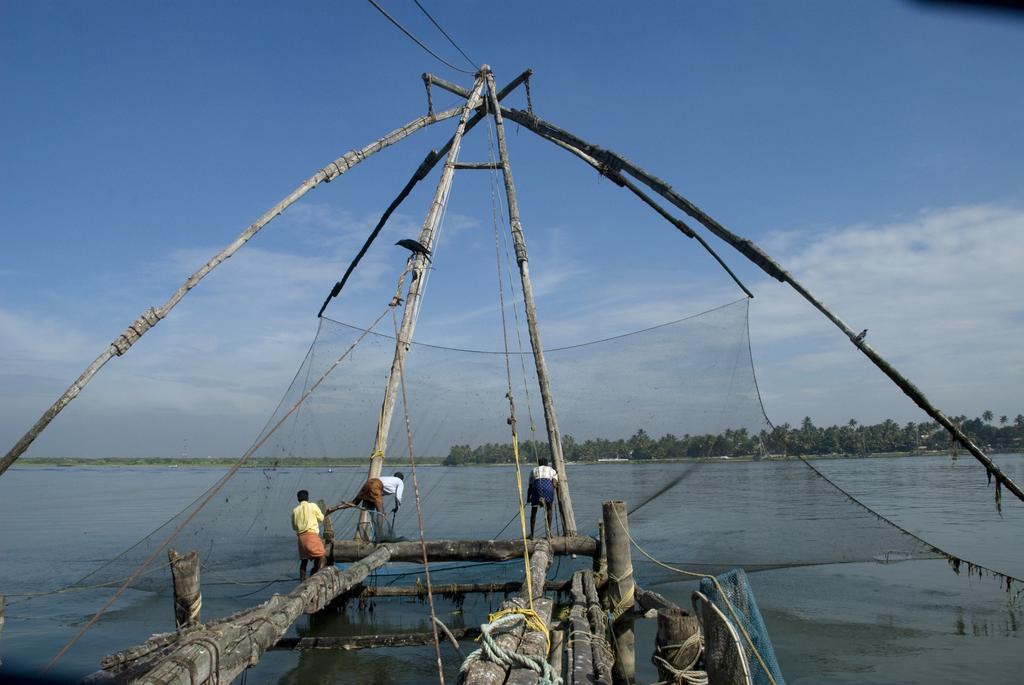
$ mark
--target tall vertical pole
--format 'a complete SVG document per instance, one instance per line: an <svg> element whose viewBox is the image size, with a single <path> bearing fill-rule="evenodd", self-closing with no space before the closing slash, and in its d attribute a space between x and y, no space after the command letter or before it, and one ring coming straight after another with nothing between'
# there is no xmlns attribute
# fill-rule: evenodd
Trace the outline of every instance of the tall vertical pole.
<svg viewBox="0 0 1024 685"><path fill-rule="evenodd" d="M411 258L414 277L407 294L392 365L383 401L368 478L380 477L391 422L397 398L399 383L420 308L423 287L426 259L423 254L414 254ZM450 191L460 148L469 115L477 105L484 82L482 73L477 76L474 86L463 110L438 184L419 237L419 242L431 251L436 234ZM369 512L361 511L357 537L369 538Z"/></svg>
<svg viewBox="0 0 1024 685"><path fill-rule="evenodd" d="M481 69L487 81L487 92L496 125L499 152L507 198L510 226L519 267L530 338L542 400L553 465L558 474L557 491L561 513L566 535L576 535L576 526L566 474L561 442L545 359L538 329L536 308L529 271L527 251L517 203L515 187L508 156L501 109L496 94L495 81L487 65Z"/></svg>
<svg viewBox="0 0 1024 685"><path fill-rule="evenodd" d="M616 656L612 671L613 681L616 685L632 685L635 681L635 641L632 612L635 599L635 583L631 558L627 508L624 501L614 500L601 503L608 560L608 581L605 587L605 592L613 619L612 628Z"/></svg>

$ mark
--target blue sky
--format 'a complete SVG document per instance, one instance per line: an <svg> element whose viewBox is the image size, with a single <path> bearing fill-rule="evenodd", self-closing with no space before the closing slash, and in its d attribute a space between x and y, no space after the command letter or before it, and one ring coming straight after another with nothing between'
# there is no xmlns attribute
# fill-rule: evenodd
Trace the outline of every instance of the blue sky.
<svg viewBox="0 0 1024 685"><path fill-rule="evenodd" d="M757 241L893 361L949 414L1022 414L1024 174L1024 21L1012 14L937 8L914 2L664 3L529 3L519 6L433 0L424 4L474 59L491 65L501 83L530 66L537 114L640 163L735 231ZM348 149L361 146L424 112L423 70L469 85L472 78L440 64L395 30L367 3L3 2L0 8L0 386L0 440L10 446L95 356L146 307L162 304L181 281L302 180ZM186 438L193 453L232 454L243 451L272 409L315 332L315 311L376 219L431 146L443 144L454 124L440 124L369 160L336 182L316 189L205 281L125 357L114 361L36 444L29 454L178 454ZM530 133L509 128L509 143L548 345L569 344L679 318L736 299L741 294L698 248L621 190ZM813 310L722 244L711 241L754 291L750 335L768 415L775 421L920 420L922 415ZM457 176L421 333L428 340L459 345L480 334L482 316L494 311L490 195L485 174ZM330 317L366 324L404 261L393 240L418 232L437 173L405 202ZM407 27L458 66L467 66L409 0L382 2ZM486 138L481 130L465 144L464 159L486 159ZM437 106L452 106L456 99L435 91Z"/></svg>

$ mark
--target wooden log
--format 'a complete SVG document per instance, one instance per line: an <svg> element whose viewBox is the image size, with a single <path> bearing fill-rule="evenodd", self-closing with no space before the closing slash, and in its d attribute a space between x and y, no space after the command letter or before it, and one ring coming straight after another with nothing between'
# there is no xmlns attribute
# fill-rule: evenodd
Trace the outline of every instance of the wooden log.
<svg viewBox="0 0 1024 685"><path fill-rule="evenodd" d="M384 544L366 558L351 565L343 572L335 568L326 568L300 584L298 588L287 595L276 595L262 605L238 614L234 619L191 631L159 650L143 664L132 664L127 672L133 682L155 685L193 685L210 680L214 682L229 682L246 668L257 663L263 652L277 643L295 620L313 604L323 607L327 602L348 590L374 570L390 560L390 550Z"/></svg>
<svg viewBox="0 0 1024 685"><path fill-rule="evenodd" d="M236 239L189 277L160 308L148 308L113 342L97 357L48 409L0 461L0 476L24 453L35 439L66 406L77 397L95 374L113 357L122 355L148 330L166 316L174 306L212 270L232 256L265 226L320 183L331 181L374 154L428 125L454 117L462 111L461 106L438 113L432 113L414 120L360 149L350 151L339 157L308 179L241 233Z"/></svg>
<svg viewBox="0 0 1024 685"><path fill-rule="evenodd" d="M567 666L567 679L570 684L590 684L594 683L593 647L589 622L586 615L585 598L582 587L582 576L580 571L573 575L572 582L574 603L570 610L568 621L569 625L569 641L572 648L572 657Z"/></svg>
<svg viewBox="0 0 1024 685"><path fill-rule="evenodd" d="M634 581L631 557L626 503L622 501L608 501L603 503L603 517L608 559L608 582L606 586L606 595L613 618L612 631L615 643L615 664L613 670L613 680L617 685L632 683L635 679L635 641L632 622L632 611L634 603Z"/></svg>
<svg viewBox="0 0 1024 685"><path fill-rule="evenodd" d="M552 465L558 474L556 486L565 535L575 535L577 530L570 494L562 449L561 440L550 382L538 326L536 306L533 293L526 246L517 201L515 188L506 143L500 104L497 98L493 75L487 70L482 72L487 80L499 151L507 200L510 226L521 277L521 285L530 339L538 380L552 460Z"/></svg>
<svg viewBox="0 0 1024 685"><path fill-rule="evenodd" d="M653 610L657 611L665 609L682 609L657 592L646 590L639 587L635 587L634 592L636 602L640 607L646 611Z"/></svg>
<svg viewBox="0 0 1024 685"><path fill-rule="evenodd" d="M433 644L434 640L433 632L405 633L352 636L290 637L283 637L269 650L292 650L297 651L320 650L342 650L346 651L386 647L411 646ZM481 634L478 627L448 629L452 636L457 639L474 639Z"/></svg>
<svg viewBox="0 0 1024 685"><path fill-rule="evenodd" d="M505 561L523 557L523 540L434 540L426 542L429 561ZM553 538L549 541L527 541L528 549L534 554L539 542L550 542L550 554L563 556L574 555L592 556L596 551L596 542L593 538L576 536ZM372 543L355 540L336 540L334 548L334 562L349 562L366 556L379 546ZM422 548L419 541L406 541L386 544L392 551L392 561L422 563Z"/></svg>
<svg viewBox="0 0 1024 685"><path fill-rule="evenodd" d="M661 681L674 682L678 672L691 670L700 656L701 648L699 638L700 624L697 618L679 607L669 607L658 610L655 650L651 660L656 666Z"/></svg>
<svg viewBox="0 0 1024 685"><path fill-rule="evenodd" d="M552 668L552 671L557 675L564 678L562 671L563 667L564 638L565 634L564 630L560 628L556 629L553 628L550 633L551 647L548 656L548 661Z"/></svg>
<svg viewBox="0 0 1024 685"><path fill-rule="evenodd" d="M503 604L501 609L522 609L531 607L529 587L542 587L544 578L552 557L550 546L547 540L537 540L530 557L529 586L524 578L519 596ZM487 660L478 660L471 665L462 681L463 685L500 685L505 682L509 674L508 670L500 664ZM536 650L536 638L525 640L531 631L525 631L525 622L520 622L511 630L504 632L495 638L495 643L503 650L524 653L519 650ZM533 590L534 597L533 606L541 614L538 590ZM547 624L550 620L551 603L545 599L547 616L542 618ZM532 586L535 581L538 585Z"/></svg>
<svg viewBox="0 0 1024 685"><path fill-rule="evenodd" d="M503 583L465 583L433 584L432 589L434 596L447 596L463 594L509 594L522 591L522 582L511 581ZM361 597L414 597L425 598L428 590L424 584L414 586L383 586L355 588L352 594ZM568 592L569 588L567 581L545 581L544 586L544 591Z"/></svg>
<svg viewBox="0 0 1024 685"><path fill-rule="evenodd" d="M396 403L402 371L422 303L423 288L427 279L415 276L422 276L426 262L426 255L416 254L410 257L415 277L406 294L401 325L397 336L393 361L385 390L376 437L369 468L368 478L379 478L381 474L391 421ZM461 109L461 115L444 167L418 238L419 242L429 250L433 249L435 238L451 188L454 175L454 165L457 160L468 119L479 98L484 82L482 76L478 76L473 89ZM363 539L369 539L369 512L363 510L360 514L357 535ZM400 287L405 275L404 270L400 280Z"/></svg>
<svg viewBox="0 0 1024 685"><path fill-rule="evenodd" d="M592 566L594 573L597 578L596 582L601 585L607 577L607 559L604 526L603 519L597 522L598 531L596 552L593 558L593 562Z"/></svg>
<svg viewBox="0 0 1024 685"><path fill-rule="evenodd" d="M533 630L525 630L516 650L519 654L545 661L549 660L548 645L549 637L545 632ZM539 682L540 674L529 668L514 667L510 671L505 681L506 685L535 685ZM553 601L548 598L534 599L534 609L546 626L550 625L553 606Z"/></svg>
<svg viewBox="0 0 1024 685"><path fill-rule="evenodd" d="M194 550L185 555L180 555L173 549L168 549L168 557L172 574L175 621L176 627L179 632L194 628L201 623L202 598L200 584L200 569L198 552Z"/></svg>
<svg viewBox="0 0 1024 685"><path fill-rule="evenodd" d="M486 162L482 163L456 163L454 167L458 170L496 170L502 168L500 164L491 162Z"/></svg>

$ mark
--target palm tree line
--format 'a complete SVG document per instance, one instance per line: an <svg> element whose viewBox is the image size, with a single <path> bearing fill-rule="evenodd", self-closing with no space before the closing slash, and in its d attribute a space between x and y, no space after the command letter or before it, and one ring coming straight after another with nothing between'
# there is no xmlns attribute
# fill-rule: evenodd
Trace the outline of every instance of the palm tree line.
<svg viewBox="0 0 1024 685"><path fill-rule="evenodd" d="M579 441L569 435L563 436L563 454L568 462L582 462L615 459L635 460L682 459L725 457L806 456L842 455L857 456L885 453L915 453L929 451L955 451L947 431L935 422L908 422L902 426L890 418L870 426L851 419L846 424L821 427L815 425L810 417L805 417L797 428L786 423L753 434L745 429L729 429L717 434L675 436L670 433L656 439L640 427L631 437L614 440L598 438ZM965 415L951 417L965 433L986 450L995 452L1020 451L1024 446L1024 415L1018 414L1011 420L1006 414L996 418L992 411L986 409L980 417L969 418ZM454 445L443 463L448 465L514 462L511 443L488 443L474 448L467 445ZM524 459L547 452L547 443L527 441L519 447Z"/></svg>

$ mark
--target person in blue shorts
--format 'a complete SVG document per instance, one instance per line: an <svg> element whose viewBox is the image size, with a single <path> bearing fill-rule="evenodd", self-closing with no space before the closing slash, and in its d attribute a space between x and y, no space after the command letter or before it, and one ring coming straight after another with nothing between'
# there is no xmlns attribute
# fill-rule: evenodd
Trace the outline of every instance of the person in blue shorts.
<svg viewBox="0 0 1024 685"><path fill-rule="evenodd" d="M547 536L550 537L552 531L553 505L555 494L555 488L558 478L557 472L548 465L548 460L541 456L538 460L539 465L532 470L529 481L528 500L531 505L530 538L534 538L535 524L538 507L543 506L546 511Z"/></svg>

